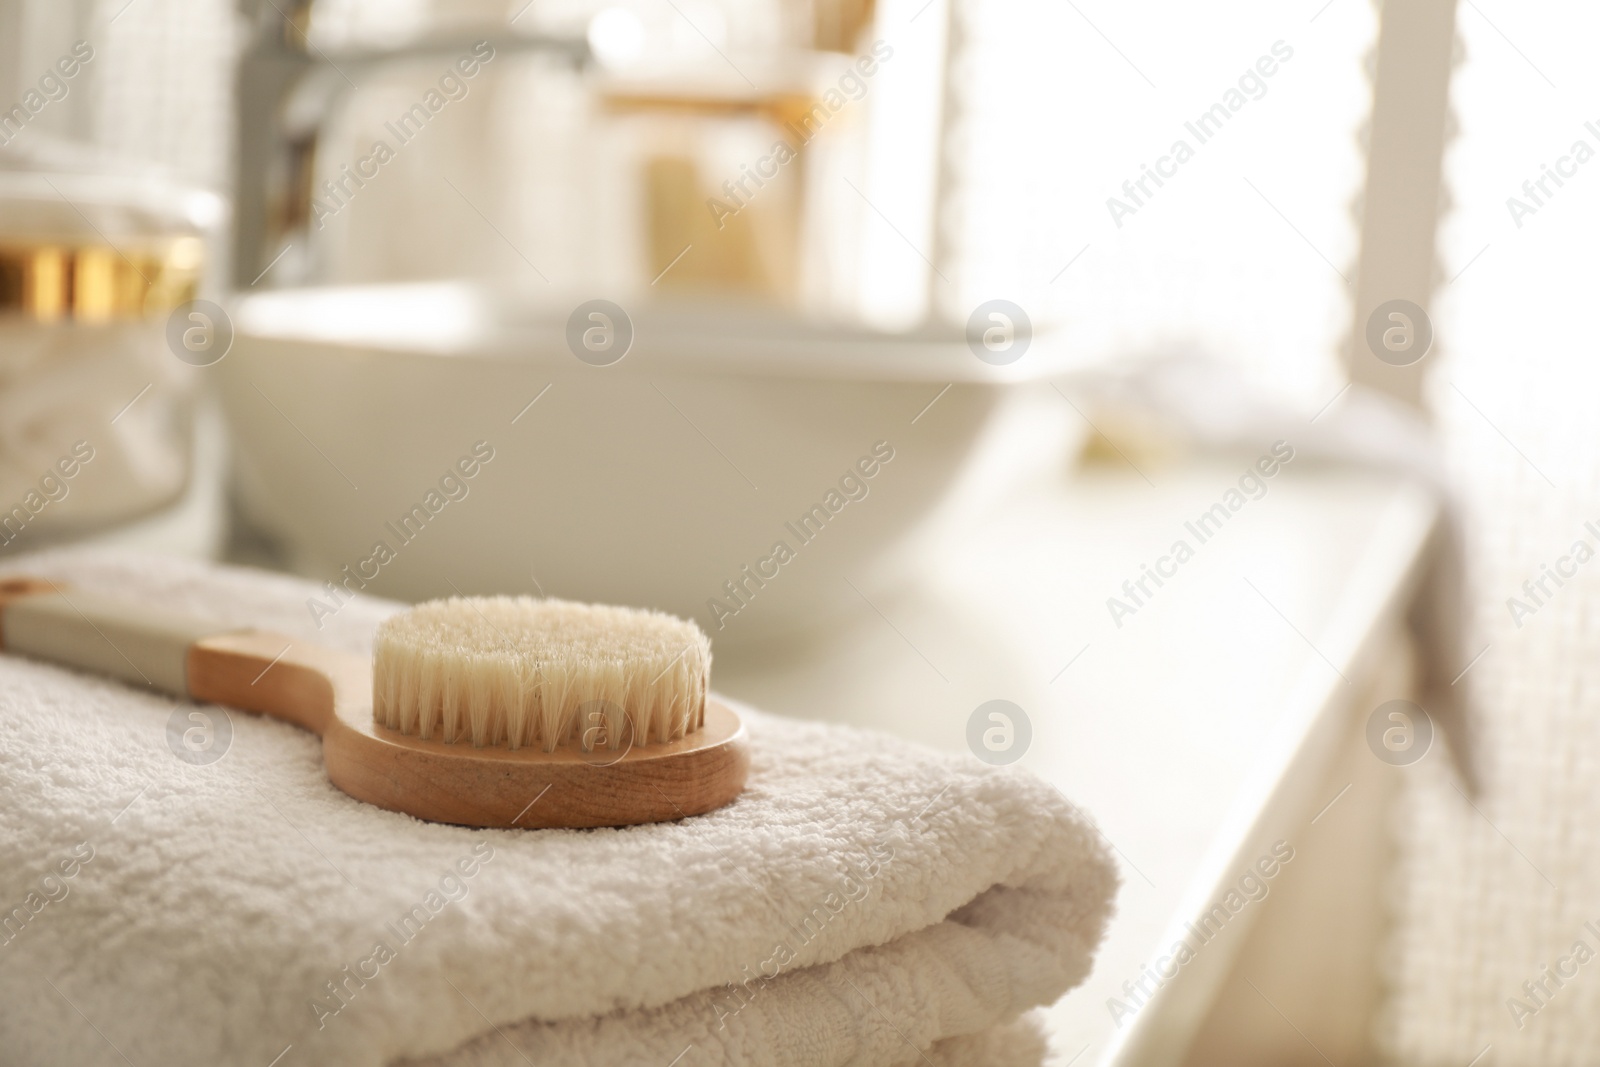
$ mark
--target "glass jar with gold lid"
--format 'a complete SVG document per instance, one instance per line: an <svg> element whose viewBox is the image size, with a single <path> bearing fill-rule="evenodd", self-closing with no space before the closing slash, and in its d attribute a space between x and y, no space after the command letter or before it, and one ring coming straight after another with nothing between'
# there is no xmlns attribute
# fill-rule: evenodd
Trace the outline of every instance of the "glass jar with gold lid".
<svg viewBox="0 0 1600 1067"><path fill-rule="evenodd" d="M197 371L167 351L166 319L202 289L208 239L222 216L221 201L212 194L178 186L154 172L41 139L33 146L12 145L0 175L0 552L24 550L59 536L86 532L159 509L181 494L190 474L190 405Z"/></svg>

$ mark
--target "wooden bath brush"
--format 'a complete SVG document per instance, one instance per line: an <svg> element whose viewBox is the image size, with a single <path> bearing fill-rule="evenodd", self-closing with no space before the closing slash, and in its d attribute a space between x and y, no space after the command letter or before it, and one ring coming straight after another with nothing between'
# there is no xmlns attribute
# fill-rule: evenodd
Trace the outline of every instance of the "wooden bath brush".
<svg viewBox="0 0 1600 1067"><path fill-rule="evenodd" d="M423 819L475 827L524 828L617 826L669 820L713 810L734 800L743 789L749 761L745 729L734 711L707 698L710 643L698 626L662 613L522 597L455 598L417 605L379 624L372 661L277 634L232 628L35 579L0 579L0 649L105 675L192 701L215 703L274 716L320 734L332 784L357 799Z"/></svg>

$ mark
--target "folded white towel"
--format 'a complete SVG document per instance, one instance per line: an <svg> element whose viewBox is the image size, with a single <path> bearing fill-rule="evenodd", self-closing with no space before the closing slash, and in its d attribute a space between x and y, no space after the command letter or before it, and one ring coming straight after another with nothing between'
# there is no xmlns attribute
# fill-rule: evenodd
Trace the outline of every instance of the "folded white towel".
<svg viewBox="0 0 1600 1067"><path fill-rule="evenodd" d="M1046 783L873 734L770 717L744 707L754 752L748 792L727 809L677 823L590 831L478 831L421 822L353 801L326 782L317 738L274 720L232 712L230 745L221 760L201 767L179 760L168 745L169 719L189 730L191 707L44 664L0 656L0 701L0 1063L292 1064L383 1065L408 1056L435 1064L773 1064L909 1064L1038 1062L1040 1042L1022 1012L1051 1002L1086 977L1116 892L1115 870L1093 826ZM164 558L62 552L14 559L5 567L363 652L377 621L397 605L354 600L317 631L306 606L310 582Z"/></svg>

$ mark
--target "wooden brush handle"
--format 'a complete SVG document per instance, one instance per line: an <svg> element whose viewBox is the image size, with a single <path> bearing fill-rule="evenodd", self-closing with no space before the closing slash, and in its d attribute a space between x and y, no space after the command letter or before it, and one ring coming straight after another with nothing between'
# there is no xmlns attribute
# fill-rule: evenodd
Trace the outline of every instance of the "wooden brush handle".
<svg viewBox="0 0 1600 1067"><path fill-rule="evenodd" d="M479 748L408 736L375 724L372 712L372 666L367 659L269 633L220 627L151 606L103 597L33 579L0 579L0 649L113 677L183 699L221 704L277 717L321 735L329 779L349 796L426 820L478 827L521 828L617 826L670 820L709 811L731 802L742 790L749 768L748 737L736 713L708 700L701 729L675 742L635 746L618 757L563 748L551 753L531 749Z"/></svg>
<svg viewBox="0 0 1600 1067"><path fill-rule="evenodd" d="M151 605L114 598L32 578L0 579L0 649L110 677L182 699L221 704L278 717L322 735L335 711L334 687L354 695L370 687L370 669L361 659L264 631L228 627Z"/></svg>
<svg viewBox="0 0 1600 1067"><path fill-rule="evenodd" d="M278 717L322 735L335 711L334 688L359 702L359 694L370 689L370 669L362 659L272 633L224 626L156 606L100 595L37 579L0 579L0 649L110 677L182 699L221 704Z"/></svg>
<svg viewBox="0 0 1600 1067"><path fill-rule="evenodd" d="M188 654L193 643L226 628L151 605L144 605L65 588L34 579L8 579L0 582L0 648L122 680L130 685L147 687L178 697L188 697Z"/></svg>

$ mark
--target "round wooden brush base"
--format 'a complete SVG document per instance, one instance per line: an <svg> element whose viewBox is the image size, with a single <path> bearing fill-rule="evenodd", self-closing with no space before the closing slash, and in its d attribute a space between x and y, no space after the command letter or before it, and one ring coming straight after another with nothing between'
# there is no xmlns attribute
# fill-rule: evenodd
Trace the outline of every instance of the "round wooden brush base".
<svg viewBox="0 0 1600 1067"><path fill-rule="evenodd" d="M349 795L380 807L431 821L486 828L580 828L660 822L705 813L732 802L743 789L749 766L747 734L736 712L708 699L702 728L679 740L584 752L566 745L552 752L425 740L375 724L372 711L372 668L367 659L315 646L295 644L279 635L248 631L200 638L189 647L187 667L189 698L270 714L321 734L330 781Z"/></svg>

